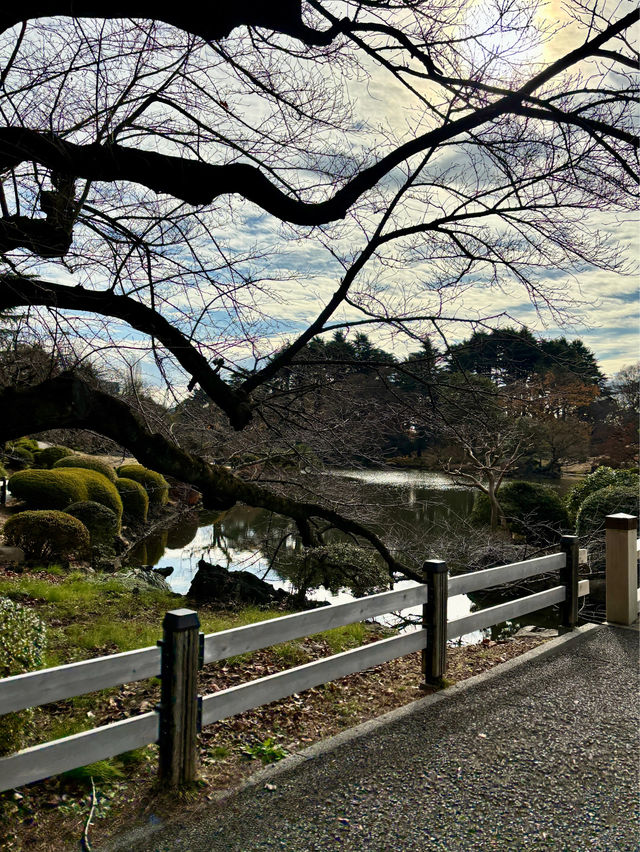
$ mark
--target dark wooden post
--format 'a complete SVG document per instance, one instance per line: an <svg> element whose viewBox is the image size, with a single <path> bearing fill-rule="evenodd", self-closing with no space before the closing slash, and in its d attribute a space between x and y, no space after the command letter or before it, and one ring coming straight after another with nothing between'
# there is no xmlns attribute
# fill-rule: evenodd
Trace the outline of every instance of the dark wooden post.
<svg viewBox="0 0 640 852"><path fill-rule="evenodd" d="M578 537L574 535L566 535L561 537L561 550L566 556L566 565L560 572L560 582L566 586L566 597L561 606L560 621L561 626L567 629L572 630L576 628L578 623L578 568L579 558Z"/></svg>
<svg viewBox="0 0 640 852"><path fill-rule="evenodd" d="M446 561L440 560L429 560L424 563L423 569L428 590L428 597L427 602L423 607L423 625L427 632L426 648L423 652L423 671L426 685L440 684L446 671L447 613L448 591L448 574Z"/></svg>
<svg viewBox="0 0 640 852"><path fill-rule="evenodd" d="M163 622L163 639L160 644L162 649L161 672L162 683L161 687L159 757L159 776L162 783L173 787L195 781L197 749L198 713L197 678L199 663L199 619L196 612L188 609L177 609L166 613Z"/></svg>

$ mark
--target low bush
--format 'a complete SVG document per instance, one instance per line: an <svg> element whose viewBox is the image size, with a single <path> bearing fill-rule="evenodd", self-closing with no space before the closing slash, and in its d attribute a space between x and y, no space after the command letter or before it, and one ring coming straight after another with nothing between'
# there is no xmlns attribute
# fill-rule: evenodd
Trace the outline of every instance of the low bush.
<svg viewBox="0 0 640 852"><path fill-rule="evenodd" d="M121 498L114 484L96 471L79 468L74 469L30 470L16 473L9 479L9 488L13 496L26 501L30 508L64 510L69 504L90 500L100 503L113 511L120 522L123 510Z"/></svg>
<svg viewBox="0 0 640 852"><path fill-rule="evenodd" d="M113 549L114 539L119 533L119 523L117 515L110 509L100 503L93 501L81 501L70 505L65 509L65 513L80 520L89 531L91 547Z"/></svg>
<svg viewBox="0 0 640 852"><path fill-rule="evenodd" d="M60 459L52 465L52 469L67 468L77 468L93 470L101 474L115 484L117 478L114 468L106 462L99 458L87 455L71 455Z"/></svg>
<svg viewBox="0 0 640 852"><path fill-rule="evenodd" d="M167 482L162 475L139 464L127 464L120 466L117 470L118 477L131 479L141 484L145 489L148 495L151 507L158 507L166 504L168 500L169 486Z"/></svg>
<svg viewBox="0 0 640 852"><path fill-rule="evenodd" d="M138 482L130 478L123 477L116 478L115 485L123 504L123 510L125 518L131 522L138 523L146 523L147 519L149 504L149 497L144 487Z"/></svg>
<svg viewBox="0 0 640 852"><path fill-rule="evenodd" d="M59 559L82 558L88 555L90 548L90 538L88 528L79 520L61 511L49 510L22 511L6 520L3 531L7 545L20 547L29 559L48 561Z"/></svg>
<svg viewBox="0 0 640 852"><path fill-rule="evenodd" d="M34 467L41 469L49 469L53 467L54 463L63 458L72 455L72 451L66 447L62 446L51 446L37 451L34 455L35 462Z"/></svg>
<svg viewBox="0 0 640 852"><path fill-rule="evenodd" d="M604 488L612 486L634 487L638 489L639 481L638 471L631 469L615 469L602 465L571 488L566 498L567 509L571 519L576 520L580 507L589 496Z"/></svg>
<svg viewBox="0 0 640 852"><path fill-rule="evenodd" d="M510 530L533 542L542 543L554 541L561 530L567 526L568 522L567 514L562 500L557 492L549 486L531 482L513 481L505 484L499 491L498 498ZM473 524L490 524L490 505L487 495L478 492L475 498L471 518Z"/></svg>
<svg viewBox="0 0 640 852"><path fill-rule="evenodd" d="M42 663L42 657L46 641L46 629L42 621L28 608L5 597L0 597L0 679L24 673L38 668ZM24 744L24 739L33 715L32 709L0 716L0 754L6 754L19 750Z"/></svg>
<svg viewBox="0 0 640 852"><path fill-rule="evenodd" d="M638 515L638 492L636 487L612 485L600 489L589 495L582 503L577 514L576 525L577 535L582 536L593 534L604 530L606 516L610 514L623 513Z"/></svg>

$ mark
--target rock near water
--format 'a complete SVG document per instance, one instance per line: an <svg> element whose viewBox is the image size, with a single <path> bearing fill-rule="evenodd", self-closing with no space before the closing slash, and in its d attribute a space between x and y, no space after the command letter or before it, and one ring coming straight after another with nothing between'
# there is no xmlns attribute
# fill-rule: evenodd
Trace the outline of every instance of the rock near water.
<svg viewBox="0 0 640 852"><path fill-rule="evenodd" d="M231 572L219 565L213 565L202 559L198 563L198 569L192 581L189 591L188 596L196 600L206 602L256 604L260 605L273 603L282 604L287 602L292 597L282 589L276 589L270 584L250 573L245 571L235 571Z"/></svg>

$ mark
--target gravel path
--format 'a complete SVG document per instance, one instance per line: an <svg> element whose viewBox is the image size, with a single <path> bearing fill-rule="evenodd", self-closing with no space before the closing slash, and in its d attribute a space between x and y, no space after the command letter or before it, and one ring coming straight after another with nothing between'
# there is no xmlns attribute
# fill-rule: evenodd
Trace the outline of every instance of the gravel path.
<svg viewBox="0 0 640 852"><path fill-rule="evenodd" d="M210 806L188 824L169 825L138 842L109 848L143 852L255 852L259 850L385 852L398 849L404 852L477 852L526 850L530 852L638 852L640 845L638 818L639 699L638 632L604 626L587 634L557 656L541 656L435 703L423 702L415 711L282 772L274 771L269 790L263 782Z"/></svg>

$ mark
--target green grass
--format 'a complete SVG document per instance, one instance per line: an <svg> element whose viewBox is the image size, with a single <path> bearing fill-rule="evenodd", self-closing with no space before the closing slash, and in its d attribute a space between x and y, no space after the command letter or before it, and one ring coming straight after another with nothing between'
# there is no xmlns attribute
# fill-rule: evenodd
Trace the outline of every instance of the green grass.
<svg viewBox="0 0 640 852"><path fill-rule="evenodd" d="M134 594L131 588L121 585L116 578L102 576L90 577L78 571L63 576L62 582L52 583L45 579L24 575L20 577L0 580L0 595L30 605L48 626L48 645L43 665L48 667L87 658L99 654L122 652L154 645L162 636L162 621L166 611L184 605L184 599L179 595L161 590L143 589ZM202 629L206 634L280 616L281 612L260 610L256 607L247 608L237 613L229 612L220 613L203 607L199 611Z"/></svg>
<svg viewBox="0 0 640 852"><path fill-rule="evenodd" d="M368 627L363 623L356 623L349 625L341 626L325 632L317 634L316 638L323 638L328 644L333 654L340 653L344 651L361 645L367 634Z"/></svg>

